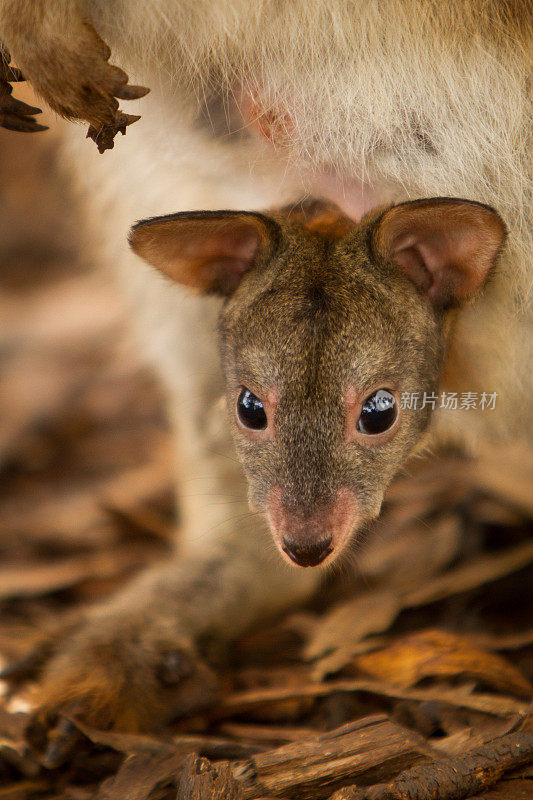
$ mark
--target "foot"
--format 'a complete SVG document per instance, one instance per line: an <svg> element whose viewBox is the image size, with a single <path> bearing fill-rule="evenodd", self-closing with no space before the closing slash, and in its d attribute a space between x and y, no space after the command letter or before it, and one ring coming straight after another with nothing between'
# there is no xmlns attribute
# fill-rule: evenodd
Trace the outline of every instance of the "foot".
<svg viewBox="0 0 533 800"><path fill-rule="evenodd" d="M33 665L40 673L39 707L32 726L34 743L45 750L53 743L55 752L65 749L65 743L58 742L58 738L72 736L73 728L65 724L69 717L74 717L91 726L100 729L114 729L131 733L152 730L170 719L188 714L217 702L218 682L212 670L199 658L192 643L156 628L145 619L142 624L124 614L111 618L100 615L82 623L74 631L71 625L66 634L45 646L41 645L35 659L29 657L5 671L5 677L15 681L30 677Z"/></svg>

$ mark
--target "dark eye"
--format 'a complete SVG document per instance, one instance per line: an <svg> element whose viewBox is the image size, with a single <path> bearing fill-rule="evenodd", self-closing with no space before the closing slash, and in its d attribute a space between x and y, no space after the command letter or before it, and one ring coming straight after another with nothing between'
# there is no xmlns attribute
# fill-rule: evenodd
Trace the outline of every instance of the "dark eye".
<svg viewBox="0 0 533 800"><path fill-rule="evenodd" d="M380 389L368 397L363 404L357 427L360 432L371 435L383 433L392 427L397 417L397 406L395 398L392 393L384 389Z"/></svg>
<svg viewBox="0 0 533 800"><path fill-rule="evenodd" d="M255 430L265 429L267 426L267 418L263 404L250 390L243 388L240 393L237 402L237 413L240 421L246 427Z"/></svg>

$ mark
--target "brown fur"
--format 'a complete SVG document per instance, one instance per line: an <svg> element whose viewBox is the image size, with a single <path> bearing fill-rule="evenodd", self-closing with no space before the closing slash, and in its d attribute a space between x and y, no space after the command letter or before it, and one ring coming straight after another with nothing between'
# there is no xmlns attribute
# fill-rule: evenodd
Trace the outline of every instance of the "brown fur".
<svg viewBox="0 0 533 800"><path fill-rule="evenodd" d="M316 234L325 239L333 241L345 237L354 228L353 221L343 214L337 206L320 201L308 200L297 205L289 207L285 210L291 221L300 222L306 231Z"/></svg>
<svg viewBox="0 0 533 800"><path fill-rule="evenodd" d="M187 645L178 648L175 638L169 640L162 636L152 641L143 630L124 629L118 641L114 629L102 618L99 623L97 637L89 637L82 631L69 636L69 649L61 651L47 672L40 688L39 698L41 703L40 718L54 720L58 703L74 715L81 712L85 721L104 729L111 728L133 731L148 730L166 719L171 718L177 707L181 712L212 703L217 696L217 682L211 671L194 656Z"/></svg>
<svg viewBox="0 0 533 800"><path fill-rule="evenodd" d="M119 110L118 97L125 99L137 99L149 91L143 87L128 86L128 77L123 70L108 63L111 51L84 16L81 2L62 2L60 15L46 0L34 0L21 6L11 0L4 0L0 6L0 27L7 38L18 42L17 60L37 91L54 111L66 118L87 121L89 126L88 136L94 139L101 152L113 147L113 139L117 132L126 133L126 127L138 120L138 116L125 114ZM34 37L34 30L40 30L41 36ZM59 46L60 54L55 51Z"/></svg>
<svg viewBox="0 0 533 800"><path fill-rule="evenodd" d="M357 528L378 514L386 487L405 459L420 442L430 421L430 407L403 410L394 435L359 438L347 430L346 396L359 397L359 405L378 388L423 395L438 391L450 329L446 311L473 298L486 281L505 240L506 230L499 216L488 207L468 201L436 198L405 203L370 214L357 225L329 203L309 202L268 214L237 212L187 212L137 223L130 238L133 250L174 280L207 293L217 291L227 298L220 315L219 330L228 411L238 451L248 478L251 505L280 519L288 508L293 516L283 522L285 538L299 541L299 550L315 547L332 529L331 559L337 557ZM266 432L249 432L236 422L235 404L242 387L251 389L269 411ZM339 507L347 511L347 497L352 497L353 513L346 513L340 526ZM277 530L271 530L282 548ZM351 423L355 433L357 416ZM274 495L276 511L271 510Z"/></svg>

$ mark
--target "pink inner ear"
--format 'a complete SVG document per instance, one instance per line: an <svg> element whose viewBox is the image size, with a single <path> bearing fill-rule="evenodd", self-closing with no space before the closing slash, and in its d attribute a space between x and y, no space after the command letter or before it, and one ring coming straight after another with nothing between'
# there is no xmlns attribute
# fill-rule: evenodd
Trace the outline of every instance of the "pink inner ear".
<svg viewBox="0 0 533 800"><path fill-rule="evenodd" d="M413 234L396 243L393 252L393 259L420 290L434 302L449 302L454 299L460 300L475 292L483 285L486 275L484 270L475 268L480 267L475 258L476 247L474 241L468 241L470 235L457 236L443 232Z"/></svg>
<svg viewBox="0 0 533 800"><path fill-rule="evenodd" d="M212 259L216 260L227 258L248 261L252 260L256 253L258 245L258 232L247 229L238 228L213 232L207 230L189 234L185 233L181 238L181 258L204 259Z"/></svg>
<svg viewBox="0 0 533 800"><path fill-rule="evenodd" d="M258 215L242 215L237 212L220 212L220 217L177 215L141 223L135 228L130 241L134 250L149 263L162 271L176 282L206 292L230 293L236 289L244 275L252 266L262 239L266 237L265 225Z"/></svg>
<svg viewBox="0 0 533 800"><path fill-rule="evenodd" d="M467 229L450 231L418 232L401 239L394 244L393 259L413 282L434 302L448 303L453 300L460 301L477 292L484 284L495 253L486 251L486 243L481 231Z"/></svg>
<svg viewBox="0 0 533 800"><path fill-rule="evenodd" d="M224 230L220 230L213 233L206 231L203 236L193 236L189 239L185 239L179 258L182 265L181 281L204 291L215 291L230 292L236 289L244 275L251 267L259 246L259 234L257 230L252 230L247 226L237 226Z"/></svg>
<svg viewBox="0 0 533 800"><path fill-rule="evenodd" d="M426 260L421 252L419 244L412 235L397 243L392 252L392 259L420 290L425 293L429 292L433 284L434 280L432 273L426 266Z"/></svg>
<svg viewBox="0 0 533 800"><path fill-rule="evenodd" d="M378 253L397 264L407 277L436 305L445 306L466 300L483 286L505 235L505 229L498 215L487 207L469 201L436 199L424 201L415 201L394 207L384 214L378 226L374 239Z"/></svg>

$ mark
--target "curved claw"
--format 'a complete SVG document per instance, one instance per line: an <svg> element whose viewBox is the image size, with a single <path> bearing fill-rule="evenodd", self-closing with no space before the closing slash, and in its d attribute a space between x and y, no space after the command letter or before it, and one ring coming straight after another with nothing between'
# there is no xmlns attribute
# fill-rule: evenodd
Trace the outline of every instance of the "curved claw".
<svg viewBox="0 0 533 800"><path fill-rule="evenodd" d="M0 57L0 79L9 82L21 82L26 80L22 72L18 69L14 67L10 66L4 61L3 62Z"/></svg>
<svg viewBox="0 0 533 800"><path fill-rule="evenodd" d="M21 117L28 117L39 112L9 97L12 90L9 82L23 80L26 76L52 109L65 118L83 120L89 123L87 136L95 141L100 153L113 148L115 136L119 133L126 134L126 128L141 117L121 112L118 100L137 100L150 92L146 86L128 85L128 75L120 68L108 62L112 51L91 25L80 16L69 19L69 27L55 32L53 38L46 38L45 27L35 33L35 21L29 4L22 4L22 19L10 20L14 27L12 32L15 37L35 36L34 52L31 60L24 62L24 47L20 57L13 44L16 59L23 59L23 71L9 66L10 54L0 45L0 126L16 131L37 131L47 129L35 122L21 122Z"/></svg>
<svg viewBox="0 0 533 800"><path fill-rule="evenodd" d="M129 85L127 84L114 91L115 97L124 100L133 100L142 98L150 92L150 88L138 85Z"/></svg>
<svg viewBox="0 0 533 800"><path fill-rule="evenodd" d="M26 133L33 133L48 130L48 126L42 125L38 123L31 117L19 117L13 114L3 113L0 108L0 126L7 130Z"/></svg>
<svg viewBox="0 0 533 800"><path fill-rule="evenodd" d="M13 97L10 82L16 82L25 80L21 71L9 66L10 56L0 43L0 126L8 130L23 132L35 132L47 130L47 126L40 125L33 119L34 115L41 113L41 110Z"/></svg>
<svg viewBox="0 0 533 800"><path fill-rule="evenodd" d="M5 95L1 103L2 111L19 116L33 116L42 113L41 109L32 106L24 102L13 97L9 94Z"/></svg>

